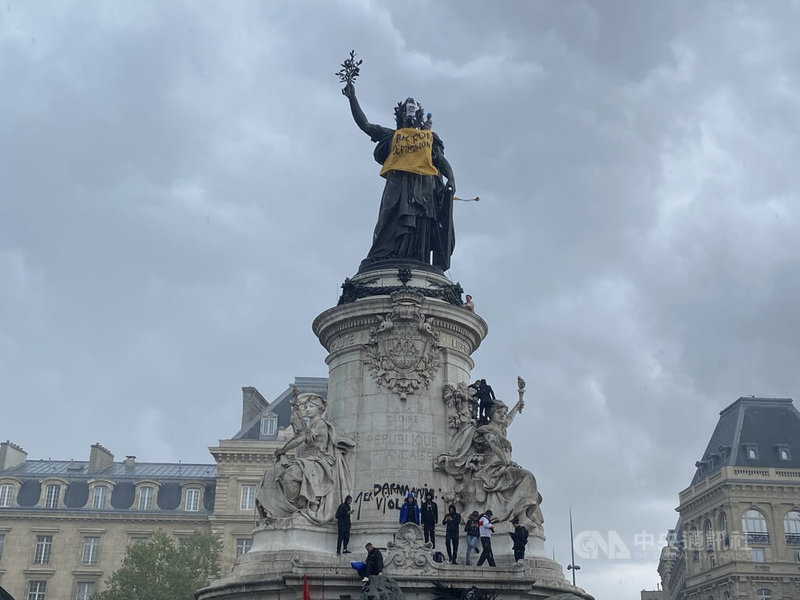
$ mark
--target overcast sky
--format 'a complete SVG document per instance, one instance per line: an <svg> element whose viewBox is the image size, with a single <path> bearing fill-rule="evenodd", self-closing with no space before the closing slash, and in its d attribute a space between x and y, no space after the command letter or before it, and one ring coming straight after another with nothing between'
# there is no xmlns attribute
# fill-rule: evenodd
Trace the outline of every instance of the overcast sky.
<svg viewBox="0 0 800 600"><path fill-rule="evenodd" d="M633 599L656 584L659 544L636 546L636 533L660 536L675 524L678 491L688 485L721 410L741 395L796 396L800 387L800 268L797 165L800 154L800 4L796 2L455 2L345 0L310 2L87 2L1 0L0 25L0 437L23 445L30 457L86 460L94 441L144 461L214 462L206 448L239 430L242 386L253 385L272 399L297 376L326 376L325 353L311 331L311 320L337 301L339 286L367 253L383 186L369 140L354 124L334 73L352 48L364 61L356 88L369 121L391 126L395 102L413 95L431 112L456 176L459 196L481 196L481 202L455 205L457 245L448 275L471 293L491 332L474 356L476 376L487 378L501 398L514 400L517 374L527 379L527 408L510 429L516 459L536 474L542 494L547 548L565 567L569 562L568 505L573 507L576 530L616 531L633 555L625 560L580 559L579 583L600 600Z"/></svg>

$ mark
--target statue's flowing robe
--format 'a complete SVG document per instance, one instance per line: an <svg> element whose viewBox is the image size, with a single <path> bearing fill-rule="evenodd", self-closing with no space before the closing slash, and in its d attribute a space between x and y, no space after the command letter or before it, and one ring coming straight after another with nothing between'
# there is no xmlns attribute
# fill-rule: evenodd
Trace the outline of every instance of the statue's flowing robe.
<svg viewBox="0 0 800 600"><path fill-rule="evenodd" d="M375 159L384 167L381 174L386 180L371 248L361 265L362 270L375 263L391 259L409 259L430 265L432 253L433 264L445 270L449 269L450 257L455 245L452 217L452 194L445 188L438 166L444 158L444 146L440 138L434 132L415 130L409 128L396 130L370 124L367 132L377 145L374 154ZM430 135L430 147L420 148L419 152L425 155L427 159L405 164L401 161L394 160L402 142L401 134L407 131Z"/></svg>
<svg viewBox="0 0 800 600"><path fill-rule="evenodd" d="M540 507L541 499L534 475L511 460L511 445L506 436L504 429L494 424L478 426L471 424L463 427L454 434L449 443L448 452L438 456L435 461L435 467L463 481L464 510L484 510L491 507L496 519L503 521L519 518L521 523L531 529L544 523Z"/></svg>

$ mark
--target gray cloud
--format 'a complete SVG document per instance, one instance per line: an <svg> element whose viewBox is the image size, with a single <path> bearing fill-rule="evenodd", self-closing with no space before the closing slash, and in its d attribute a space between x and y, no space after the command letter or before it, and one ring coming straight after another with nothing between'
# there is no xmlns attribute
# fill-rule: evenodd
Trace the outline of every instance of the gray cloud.
<svg viewBox="0 0 800 600"><path fill-rule="evenodd" d="M483 200L456 206L457 247L450 275L475 296L477 311L488 321L491 333L477 353L475 374L488 378L500 396L513 397L517 373L528 380L528 406L511 430L517 459L535 472L543 493L548 547L564 565L569 557L567 506L573 505L577 529L616 530L636 554L629 560L584 560L578 581L601 599L633 595L656 582L657 547L634 548L636 533L660 534L674 524L678 490L687 485L721 409L741 394L793 395L798 388L798 250L795 172L800 87L794 3L557 3L408 2L398 6L367 2L94 4L9 2L0 8L0 241L0 395L3 399L2 437L21 443L35 457L83 457L94 440L146 460L210 461L205 447L237 431L240 386L256 385L269 397L298 375L325 375L324 352L309 329L312 318L335 303L341 281L353 273L368 247L381 189L370 141L353 126L333 73L352 47L365 59L358 92L370 120L390 125L394 103L409 95L422 99L446 145L461 194Z"/></svg>

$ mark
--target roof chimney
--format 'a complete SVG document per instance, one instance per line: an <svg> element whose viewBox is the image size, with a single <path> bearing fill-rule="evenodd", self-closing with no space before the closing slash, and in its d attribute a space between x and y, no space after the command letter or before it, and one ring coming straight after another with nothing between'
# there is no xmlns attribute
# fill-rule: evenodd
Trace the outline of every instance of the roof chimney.
<svg viewBox="0 0 800 600"><path fill-rule="evenodd" d="M241 427L244 428L248 423L269 406L269 403L255 387L242 387L243 396L242 413L242 420Z"/></svg>
<svg viewBox="0 0 800 600"><path fill-rule="evenodd" d="M99 443L95 443L90 447L89 472L95 472L105 470L113 465L114 455L106 448Z"/></svg>
<svg viewBox="0 0 800 600"><path fill-rule="evenodd" d="M0 443L0 471L16 468L26 462L28 453L19 446L8 441Z"/></svg>
<svg viewBox="0 0 800 600"><path fill-rule="evenodd" d="M136 456L134 455L127 455L124 460L124 464L126 471L131 471L135 466L135 462Z"/></svg>

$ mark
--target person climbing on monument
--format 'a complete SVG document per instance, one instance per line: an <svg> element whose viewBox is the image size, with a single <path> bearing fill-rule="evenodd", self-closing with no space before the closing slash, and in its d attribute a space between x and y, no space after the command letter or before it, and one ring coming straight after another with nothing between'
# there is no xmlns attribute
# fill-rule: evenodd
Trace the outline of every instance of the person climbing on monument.
<svg viewBox="0 0 800 600"><path fill-rule="evenodd" d="M362 582L367 582L371 576L381 575L384 567L384 563L382 554L378 548L374 547L372 543L367 543L365 547L367 554L365 561L355 561L351 562L351 567L355 569L362 578Z"/></svg>
<svg viewBox="0 0 800 600"><path fill-rule="evenodd" d="M438 135L430 130L431 123L430 114L426 117L421 103L410 97L395 106L395 129L387 128L369 122L357 100L354 83L350 79L342 90L342 94L348 98L352 115L357 126L377 144L373 156L382 167L380 173L386 180L370 250L361 264L359 271L367 269L373 264L389 261L410 261L434 265L445 271L450 268L450 260L455 244L452 217L453 198L455 191L455 178L451 167L444 155L444 145ZM448 180L443 182L442 175Z"/></svg>
<svg viewBox="0 0 800 600"><path fill-rule="evenodd" d="M448 512L444 518L442 524L446 526L446 531L445 540L448 557L451 564L457 564L457 557L459 542L459 532L461 521L461 516L457 511L455 505L451 504L448 508Z"/></svg>
<svg viewBox="0 0 800 600"><path fill-rule="evenodd" d="M471 295L467 294L465 298L466 298L464 303L462 307L467 310L474 313L474 311L475 313L473 300Z"/></svg>
<svg viewBox="0 0 800 600"><path fill-rule="evenodd" d="M511 522L514 527L514 531L509 533L513 543L514 558L515 562L524 558L525 550L528 540L528 531L520 522L518 518L514 518Z"/></svg>
<svg viewBox="0 0 800 600"><path fill-rule="evenodd" d="M409 492L403 504L400 509L399 522L400 524L411 523L420 524L419 507L413 493Z"/></svg>
<svg viewBox="0 0 800 600"><path fill-rule="evenodd" d="M438 506L434 499L434 495L432 491L428 491L425 496L425 500L422 505L421 512L421 517L424 533L424 540L427 544L429 540L432 544L432 548L435 549L435 528L438 522Z"/></svg>
<svg viewBox="0 0 800 600"><path fill-rule="evenodd" d="M335 514L335 518L337 522L337 547L336 554L338 555L343 552L345 554L351 553L348 548L351 526L351 515L354 511L351 509L352 495L347 495L343 503L339 505Z"/></svg>
<svg viewBox="0 0 800 600"><path fill-rule="evenodd" d="M485 379L481 379L478 383L478 394L480 418L486 421L490 420L490 415L492 411L492 407L496 399L496 397L491 386L487 383Z"/></svg>
<svg viewBox="0 0 800 600"><path fill-rule="evenodd" d="M476 566L481 566L486 560L491 567L496 567L491 544L491 537L494 531L494 527L491 519L494 513L490 510L486 510L479 520L479 533L482 546L482 552Z"/></svg>
<svg viewBox="0 0 800 600"><path fill-rule="evenodd" d="M471 551L474 550L476 554L480 553L478 549L479 527L480 516L478 511L473 511L467 519L464 527L466 535L466 551L465 564L470 567L471 563Z"/></svg>

